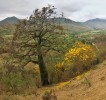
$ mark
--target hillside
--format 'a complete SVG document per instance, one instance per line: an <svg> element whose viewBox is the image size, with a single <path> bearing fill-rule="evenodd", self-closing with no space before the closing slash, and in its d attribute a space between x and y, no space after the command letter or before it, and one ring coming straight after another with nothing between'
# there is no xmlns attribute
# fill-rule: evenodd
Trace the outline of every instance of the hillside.
<svg viewBox="0 0 106 100"><path fill-rule="evenodd" d="M56 22L58 22L62 24L67 27L67 29L71 30L69 31L78 32L82 32L91 30L100 29L101 30L106 29L106 19L95 18L95 19L88 20L84 22L77 22L70 19L64 18L58 18L57 17Z"/></svg>
<svg viewBox="0 0 106 100"><path fill-rule="evenodd" d="M9 98L13 98L17 98L17 100L42 100L42 97L45 92L51 90L52 88L55 92L55 96L56 95L58 99L56 100L106 100L106 61L104 61L104 62L96 66L95 65L95 70L93 69L89 71L82 75L78 76L75 78L70 80L70 81L58 83L58 84L46 87L37 88L33 91L35 91L34 94L28 94L33 90L26 90L27 95L9 95ZM7 96L6 95L2 96L0 100L5 100L2 98ZM11 99L7 99L9 100ZM54 98L53 100L55 100Z"/></svg>
<svg viewBox="0 0 106 100"><path fill-rule="evenodd" d="M99 18L89 20L85 22L78 22L65 18L58 18L57 17L56 22L61 23L64 27L66 31L67 32L71 33L75 32L82 33L80 32L85 32L93 30L97 30L97 29L101 30L105 29L103 30L106 30L106 20L104 19L97 19ZM0 21L0 34L13 34L14 32L15 24L20 20L18 18L14 17L9 17L5 19L4 20Z"/></svg>
<svg viewBox="0 0 106 100"><path fill-rule="evenodd" d="M97 19L92 19L87 21L83 23L83 25L94 29L106 29L106 19L102 19L96 18Z"/></svg>
<svg viewBox="0 0 106 100"><path fill-rule="evenodd" d="M104 62L98 65L97 65L95 70L92 70L82 75L78 76L72 80L69 80L71 81L61 83L54 86L48 87L41 89L38 93L42 94L39 92L42 90L44 91L50 89L55 89L55 92L57 96L58 100L106 100L106 61L104 61ZM37 100L42 100L40 96L40 99L39 96Z"/></svg>
<svg viewBox="0 0 106 100"><path fill-rule="evenodd" d="M72 20L65 18L58 18L57 17L56 22L61 23L64 27L67 33L68 32L85 32L91 30L92 30L92 29L83 25L81 24L83 23L77 22L76 22ZM15 17L9 17L1 21L0 22L0 34L9 34L9 31L11 35L12 34L14 33L14 29L9 27L13 26L15 29L15 25L19 20L19 19ZM11 31L13 32L10 32Z"/></svg>
<svg viewBox="0 0 106 100"><path fill-rule="evenodd" d="M14 33L15 32L15 28L16 28L14 24L11 24L10 23L6 24L0 25L0 37L2 34L2 36L6 35L10 35Z"/></svg>
<svg viewBox="0 0 106 100"><path fill-rule="evenodd" d="M57 95L58 95L59 100L105 100L106 98L106 78L105 80L106 74L106 61L102 62L104 63L98 65L97 67L99 67L95 70L93 70L85 74L83 77L83 74L81 78L81 76L76 77L76 79L75 80L71 80L70 83L67 84L62 87L59 91ZM59 95L60 94L62 95Z"/></svg>
<svg viewBox="0 0 106 100"><path fill-rule="evenodd" d="M9 17L1 21L0 22L0 36L3 35L10 35L14 33L15 31L15 27L16 29L15 24L20 20L18 18L14 17Z"/></svg>

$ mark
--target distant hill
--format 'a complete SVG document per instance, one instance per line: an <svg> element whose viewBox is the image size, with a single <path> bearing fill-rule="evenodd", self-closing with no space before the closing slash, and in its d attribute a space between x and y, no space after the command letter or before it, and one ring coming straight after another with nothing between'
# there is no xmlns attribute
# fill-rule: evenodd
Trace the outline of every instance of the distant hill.
<svg viewBox="0 0 106 100"><path fill-rule="evenodd" d="M98 29L106 29L106 19L102 19L96 18L97 19L92 19L87 21L83 23L83 25L89 27L89 28Z"/></svg>
<svg viewBox="0 0 106 100"><path fill-rule="evenodd" d="M57 22L63 23L64 25L64 23L67 24L76 24L74 23L78 24L79 22L74 21L70 19L66 18L65 18L60 17L55 19L56 21Z"/></svg>
<svg viewBox="0 0 106 100"><path fill-rule="evenodd" d="M98 18L89 20L84 22L78 22L65 18L57 18L57 23L59 21L61 23L66 26L69 30L70 31L78 32L79 31L80 32L92 30L99 29L100 30L104 30L102 29L106 30L106 19L102 19Z"/></svg>
<svg viewBox="0 0 106 100"><path fill-rule="evenodd" d="M20 20L18 18L14 17L7 17L7 18L1 21L0 20L0 25L9 24L15 24Z"/></svg>
<svg viewBox="0 0 106 100"><path fill-rule="evenodd" d="M105 31L106 27L106 19L100 19L98 18L89 20L85 22L78 22L65 18L58 18L57 17L56 22L61 23L64 27L66 31L66 32L70 33L74 33L72 32L76 33L89 31L97 29L102 30L104 29ZM20 20L18 18L14 17L7 17L7 18L1 21L0 22L0 35L5 33L6 34L10 34L14 33L15 27L14 23L15 24Z"/></svg>
<svg viewBox="0 0 106 100"><path fill-rule="evenodd" d="M66 18L58 18L57 17L56 22L60 22L59 23L63 24L63 25L67 31L72 32L83 32L87 31L92 30L92 28L85 25L81 22L77 22Z"/></svg>
<svg viewBox="0 0 106 100"><path fill-rule="evenodd" d="M56 21L59 22L65 26L66 26L67 30L68 28L70 32L82 32L92 30L98 30L96 29L102 30L106 30L106 19L102 19L98 18L89 20L84 22L78 22L65 18L57 18Z"/></svg>

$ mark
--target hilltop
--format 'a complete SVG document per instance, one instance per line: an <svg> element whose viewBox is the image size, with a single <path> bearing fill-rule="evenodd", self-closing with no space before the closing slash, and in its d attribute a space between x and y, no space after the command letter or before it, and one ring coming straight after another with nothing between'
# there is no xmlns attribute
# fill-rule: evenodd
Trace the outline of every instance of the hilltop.
<svg viewBox="0 0 106 100"><path fill-rule="evenodd" d="M14 17L8 17L1 21L0 20L0 25L9 24L16 24L19 20L19 19L13 16Z"/></svg>

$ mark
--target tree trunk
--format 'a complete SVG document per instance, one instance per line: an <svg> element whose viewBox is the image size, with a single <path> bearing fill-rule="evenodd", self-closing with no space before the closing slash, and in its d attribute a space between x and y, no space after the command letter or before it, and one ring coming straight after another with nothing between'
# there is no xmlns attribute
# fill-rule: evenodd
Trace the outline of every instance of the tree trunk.
<svg viewBox="0 0 106 100"><path fill-rule="evenodd" d="M38 62L41 76L41 81L43 86L48 85L49 84L48 79L48 73L45 65L44 62L42 54L41 54L39 55L38 56Z"/></svg>

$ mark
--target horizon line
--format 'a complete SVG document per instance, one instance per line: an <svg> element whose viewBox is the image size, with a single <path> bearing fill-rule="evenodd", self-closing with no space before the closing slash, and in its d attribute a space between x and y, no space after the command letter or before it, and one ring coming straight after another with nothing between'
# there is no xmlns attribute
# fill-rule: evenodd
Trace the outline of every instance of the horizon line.
<svg viewBox="0 0 106 100"><path fill-rule="evenodd" d="M75 22L85 22L96 19L106 20L106 18L93 18L83 21L79 21L71 19L72 18L62 17L70 20L71 20ZM5 18L4 18L0 20L0 22L8 18L10 18L14 17L18 19L26 19L28 17L24 18L19 18L15 16L10 16ZM57 18L59 18L58 16Z"/></svg>

